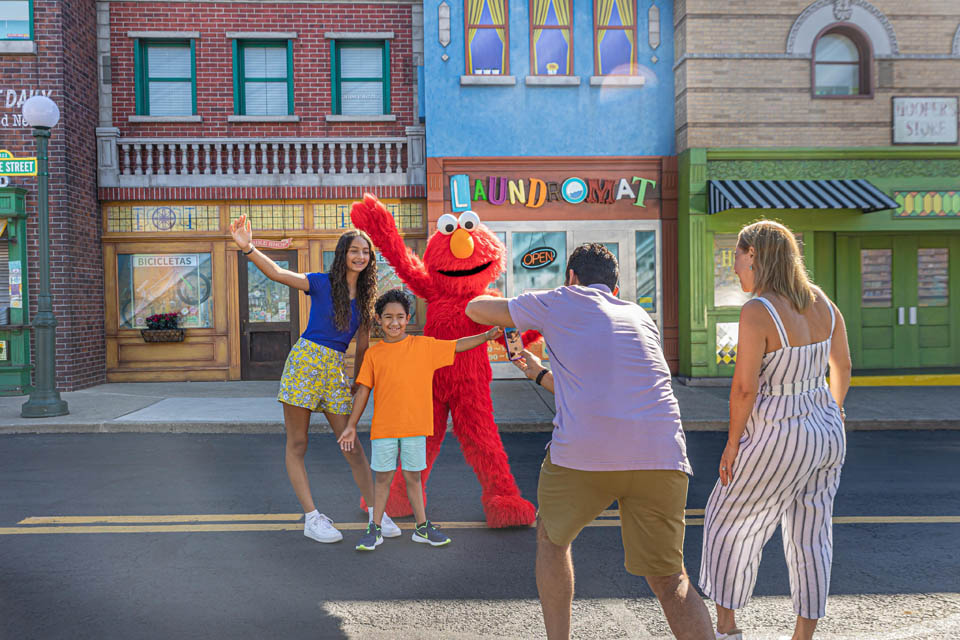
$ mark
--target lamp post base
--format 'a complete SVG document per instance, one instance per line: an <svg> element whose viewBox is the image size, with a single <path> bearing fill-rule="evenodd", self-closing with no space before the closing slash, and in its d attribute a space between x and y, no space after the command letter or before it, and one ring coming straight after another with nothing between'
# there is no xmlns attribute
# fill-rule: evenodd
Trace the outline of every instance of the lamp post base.
<svg viewBox="0 0 960 640"><path fill-rule="evenodd" d="M21 407L21 417L29 418L55 417L69 414L68 403L59 397L59 393L55 392L52 394L43 394L43 397L38 397L38 394L32 394L28 400Z"/></svg>

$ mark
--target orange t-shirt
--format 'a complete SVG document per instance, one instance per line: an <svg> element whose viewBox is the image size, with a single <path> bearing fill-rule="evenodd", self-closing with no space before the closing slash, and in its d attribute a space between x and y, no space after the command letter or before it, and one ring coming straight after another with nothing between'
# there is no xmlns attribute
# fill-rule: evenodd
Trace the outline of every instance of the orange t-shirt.
<svg viewBox="0 0 960 640"><path fill-rule="evenodd" d="M408 336L401 341L390 343L382 341L370 347L366 352L356 382L373 389L374 409L371 431L371 439L433 435L433 405L432 386L434 370L454 364L456 340L441 340L425 336Z"/></svg>

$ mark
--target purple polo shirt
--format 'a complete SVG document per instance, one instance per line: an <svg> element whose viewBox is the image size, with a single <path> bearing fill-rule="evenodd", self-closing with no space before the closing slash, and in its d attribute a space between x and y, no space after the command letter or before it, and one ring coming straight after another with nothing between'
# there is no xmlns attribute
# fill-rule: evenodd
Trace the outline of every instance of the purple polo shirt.
<svg viewBox="0 0 960 640"><path fill-rule="evenodd" d="M540 330L547 343L554 380L556 409L551 447L551 461L559 466L588 471L645 470L678 470L693 474L687 457L679 407L672 390L671 375L664 357L657 325L639 305L615 298L604 284L587 286L565 286L550 291L524 294L509 301L509 310L518 330Z"/></svg>

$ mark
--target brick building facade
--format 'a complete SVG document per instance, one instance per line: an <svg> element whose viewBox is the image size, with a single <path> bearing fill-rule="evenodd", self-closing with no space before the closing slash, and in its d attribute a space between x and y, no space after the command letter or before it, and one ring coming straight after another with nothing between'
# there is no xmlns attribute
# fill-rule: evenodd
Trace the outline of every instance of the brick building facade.
<svg viewBox="0 0 960 640"><path fill-rule="evenodd" d="M103 339L103 266L101 258L100 225L97 198L95 129L97 125L96 17L90 2L79 0L37 0L22 3L25 15L31 10L29 28L16 33L5 32L0 42L0 147L19 157L37 156L32 130L21 123L22 101L40 91L55 101L61 110L61 122L52 130L49 147L50 169L50 266L53 307L58 323L56 347L58 389L67 391L96 384L105 380L105 347ZM37 177L10 177L8 187L0 189L0 196L13 203L22 197L27 215L27 302L32 315L36 312L37 272ZM3 385L5 394L23 392L14 385ZM10 304L9 294L3 304Z"/></svg>
<svg viewBox="0 0 960 640"><path fill-rule="evenodd" d="M422 54L422 7L405 2L373 2L365 4L226 0L219 2L146 2L102 1L97 3L99 82L98 163L105 277L106 372L109 380L216 380L278 377L285 355L306 322L307 297L267 282L238 252L229 237L228 222L245 213L252 220L255 240L284 266L302 272L328 270L336 240L349 223L349 204L368 190L385 199L410 245L417 249L425 238L425 175L417 77ZM141 337L147 315L179 311L186 338L180 344L150 344ZM398 284L388 265L381 264L382 287Z"/></svg>
<svg viewBox="0 0 960 640"><path fill-rule="evenodd" d="M783 0L719 3L702 0L678 0L675 5L676 62L676 131L680 170L680 373L694 378L730 376L735 362L738 312L744 300L732 271L732 253L739 228L762 217L778 219L792 228L801 240L808 270L845 315L855 372L888 382L905 379L904 374L947 375L960 371L960 167L957 131L957 75L960 71L960 6L953 2L930 0L906 3L889 0Z"/></svg>

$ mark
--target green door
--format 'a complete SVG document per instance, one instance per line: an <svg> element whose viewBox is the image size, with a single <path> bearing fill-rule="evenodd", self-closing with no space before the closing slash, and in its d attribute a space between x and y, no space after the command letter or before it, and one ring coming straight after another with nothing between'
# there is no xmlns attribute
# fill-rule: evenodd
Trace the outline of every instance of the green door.
<svg viewBox="0 0 960 640"><path fill-rule="evenodd" d="M960 236L925 235L880 235L839 237L838 242L838 258L844 263L838 270L838 301L846 317L854 367L858 369L899 369L960 366L960 301L955 289L960 281Z"/></svg>

